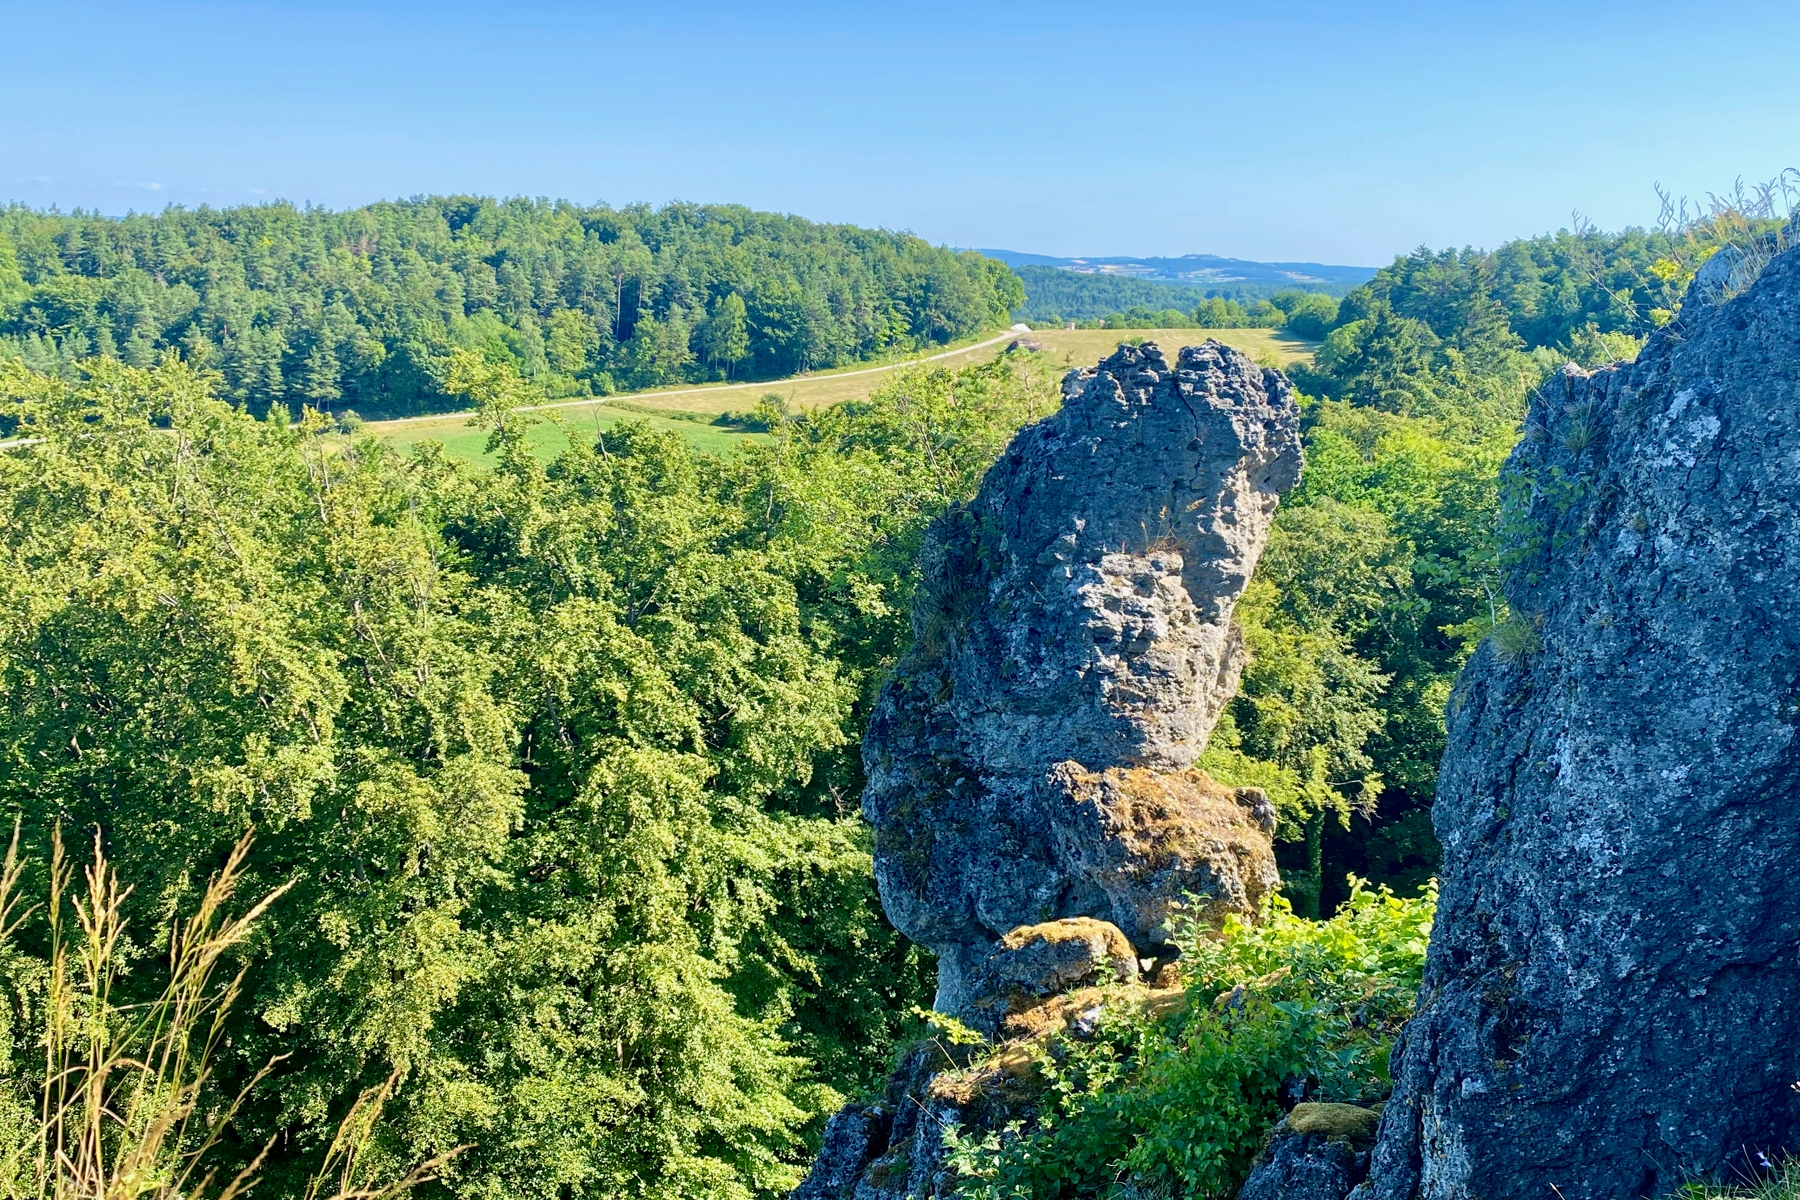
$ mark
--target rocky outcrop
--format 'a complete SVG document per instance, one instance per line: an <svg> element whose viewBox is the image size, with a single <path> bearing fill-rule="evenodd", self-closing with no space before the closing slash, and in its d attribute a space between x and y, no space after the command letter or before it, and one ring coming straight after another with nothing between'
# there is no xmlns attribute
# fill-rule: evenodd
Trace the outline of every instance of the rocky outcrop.
<svg viewBox="0 0 1800 1200"><path fill-rule="evenodd" d="M974 501L941 519L928 540L914 621L915 645L883 690L864 743L864 813L876 831L876 873L888 918L940 956L939 1009L966 1014L975 999L968 976L1004 935L1021 926L1080 916L1109 921L1146 957L1167 941L1166 915L1190 891L1230 910L1250 912L1277 879L1268 834L1271 817L1261 793L1220 788L1191 768L1238 679L1245 655L1231 615L1261 552L1280 494L1297 481L1301 460L1297 414L1286 379L1217 342L1184 349L1173 365L1156 346L1130 347L1066 379L1061 411L1021 432L987 475Z"/></svg>
<svg viewBox="0 0 1800 1200"><path fill-rule="evenodd" d="M1032 1116L1042 1083L1034 1066L1063 1039L1092 1037L1109 1005L1165 1016L1187 1002L1165 960L1173 907L1199 895L1201 920L1254 911L1278 881L1270 842L1276 816L1261 790L1221 787L1192 766L1237 683L1245 654L1231 615L1261 552L1280 494L1296 482L1301 464L1297 412L1284 378L1213 341L1168 360L1156 346L1130 347L1066 379L1061 412L1021 432L986 476L975 500L939 521L926 543L912 648L882 691L864 745L864 814L876 830L876 873L889 919L939 954L938 1008L970 1022L993 1043L979 1053L936 1039L909 1052L879 1103L851 1106L832 1120L813 1172L795 1196L808 1200L922 1200L947 1194L944 1131L997 1132Z"/></svg>
<svg viewBox="0 0 1800 1200"><path fill-rule="evenodd" d="M970 1097L934 1091L932 1084L942 1075L968 1065L965 1049L930 1041L915 1047L904 1056L880 1101L848 1105L828 1121L819 1154L809 1175L791 1195L791 1200L919 1200L949 1194L943 1174L946 1148L942 1134L946 1126L959 1125ZM950 1052L963 1055L960 1060L949 1057Z"/></svg>
<svg viewBox="0 0 1800 1200"><path fill-rule="evenodd" d="M880 1105L850 1104L832 1116L826 1125L816 1167L790 1196L790 1200L839 1200L852 1194L867 1164L888 1146L892 1131L891 1111Z"/></svg>
<svg viewBox="0 0 1800 1200"><path fill-rule="evenodd" d="M969 991L978 998L970 1005L970 1022L991 1039L999 1035L1005 1019L1041 1005L1045 1000L1079 988L1108 983L1136 983L1141 968L1134 949L1117 926L1090 918L1071 918L1022 927L1009 932L969 975Z"/></svg>
<svg viewBox="0 0 1800 1200"><path fill-rule="evenodd" d="M1237 1200L1340 1200L1367 1175L1370 1151L1379 1118L1377 1111L1349 1104L1299 1103L1278 1123L1240 1192Z"/></svg>
<svg viewBox="0 0 1800 1200"><path fill-rule="evenodd" d="M1800 251L1777 255L1743 291L1712 280L1715 305L1700 295L1630 363L1588 374L1569 368L1534 397L1523 440L1505 467L1508 623L1474 656L1452 695L1434 825L1444 850L1443 886L1418 1010L1394 1056L1397 1081L1364 1189L1365 1200L1654 1197L1740 1156L1800 1147L1800 739Z"/></svg>

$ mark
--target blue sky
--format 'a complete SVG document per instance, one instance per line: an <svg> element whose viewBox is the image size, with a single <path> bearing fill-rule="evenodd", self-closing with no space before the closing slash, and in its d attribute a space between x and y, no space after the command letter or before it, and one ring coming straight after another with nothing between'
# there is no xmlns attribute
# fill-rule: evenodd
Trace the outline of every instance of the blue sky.
<svg viewBox="0 0 1800 1200"><path fill-rule="evenodd" d="M1566 225L1575 209L1607 229L1655 218L1655 183L1692 196L1800 165L1800 23L1791 4L1738 3L1728 11L1689 4L1024 4L470 4L26 3L0 2L8 50L0 70L0 199L119 212L282 198L339 207L429 191L560 197L586 202L732 201L811 217L909 229L934 241L1062 254L1215 254L1373 264L1420 243L1485 245Z"/></svg>

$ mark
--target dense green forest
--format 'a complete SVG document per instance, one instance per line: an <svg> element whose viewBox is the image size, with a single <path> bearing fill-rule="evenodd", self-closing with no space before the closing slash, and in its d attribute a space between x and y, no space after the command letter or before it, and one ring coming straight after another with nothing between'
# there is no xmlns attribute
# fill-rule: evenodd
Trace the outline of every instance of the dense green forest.
<svg viewBox="0 0 1800 1200"><path fill-rule="evenodd" d="M1312 367L1294 370L1296 385L1312 398L1307 468L1299 489L1287 499L1257 582L1269 618L1260 625L1253 605L1250 636L1266 640L1234 709L1248 751L1326 780L1367 780L1358 794L1337 785L1334 816L1316 812L1284 861L1296 882L1317 881L1326 911L1347 896L1346 874L1410 887L1436 867L1428 815L1442 743L1442 708L1455 673L1474 644L1507 618L1492 543L1498 468L1515 441L1526 395L1566 360L1587 367L1634 356L1647 333L1670 318L1695 268L1732 229L1699 226L1661 231L1567 232L1508 243L1494 251L1422 249L1401 257L1343 298ZM1288 889L1304 910L1312 902L1304 885Z"/></svg>
<svg viewBox="0 0 1800 1200"><path fill-rule="evenodd" d="M858 809L861 725L882 675L905 645L918 546L928 521L972 490L1015 430L1055 405L1057 373L1029 351L961 371L913 371L865 401L799 415L764 406L767 440L724 459L628 424L545 465L525 451L522 405L556 381L505 339L582 309L554 287L637 247L656 296L724 277L753 314L804 248L856 245L859 231L776 222L739 278L725 210L470 205L462 226L448 200L337 213L237 210L293 234L226 237L223 213L126 220L7 215L19 271L0 275L17 330L62 296L96 297L79 321L29 330L0 365L0 413L22 440L0 455L0 803L21 818L21 896L43 896L60 827L79 858L94 832L131 891L103 974L112 992L59 1035L59 957L70 897L30 914L0 902L0 1165L7 1188L31 1188L46 1038L87 1047L129 1035L129 1010L164 986L167 922L189 914L246 830L241 903L289 885L222 961L244 972L196 1105L214 1112L249 1088L212 1154L227 1175L266 1146L267 1194L300 1195L361 1093L399 1072L357 1168L376 1181L466 1145L424 1194L471 1198L776 1197L797 1180L828 1111L877 1084L931 993L932 963L882 920ZM1222 781L1264 785L1278 805L1287 893L1300 916L1326 915L1351 897L1347 872L1414 894L1436 866L1428 818L1449 681L1473 645L1508 621L1496 589L1497 475L1531 388L1560 363L1627 356L1672 310L1708 244L1692 233L1627 231L1404 256L1334 308L1315 367L1300 372L1308 461L1239 613L1254 660L1204 762ZM279 318L292 356L325 295L401 348L413 317L437 330L432 393L480 409L500 465L485 474L427 447L405 456L285 402L304 392L248 393L237 354ZM1326 935L1292 922L1188 965L1194 989L1369 943L1387 1031L1401 1019L1426 909L1364 898ZM1087 1165L1010 1195L1073 1197L1189 1136L1169 1109L1119 1099L1134 1076L1117 1061L1065 1105ZM883 235L836 261L851 282L908 264L964 280L968 322L990 321L1005 285L987 266ZM1179 1167L1180 1195L1225 1195L1273 1095L1234 1108L1245 1132ZM1032 1176L1030 1141L962 1151L970 1195ZM108 306L128 293L192 304L162 343ZM952 335L928 302L861 293L919 341ZM510 230L489 309L438 293L478 278L499 230ZM1344 1026L1347 1086L1370 1086L1378 1044ZM1275 1054L1312 1054L1278 1006L1257 1013ZM1183 1041L1158 1060L1165 1097L1194 1094ZM171 266L111 268L114 234ZM660 302L637 299L638 327L605 351L628 354ZM484 311L504 346L457 342ZM1215 1083L1241 1067L1214 1058L1193 1067ZM1140 1028L1104 1045L1148 1045Z"/></svg>
<svg viewBox="0 0 1800 1200"><path fill-rule="evenodd" d="M109 218L87 213L45 213L14 205L0 212L0 358L19 357L40 373L63 373L90 355L149 367L167 347L223 376L223 395L260 414L275 403L390 417L449 408L443 373L451 350L465 347L511 365L551 395L603 394L682 381L771 378L941 344L1005 322L1025 296L1008 267L971 252L953 253L908 235L810 221L732 206L584 207L558 202L431 196L340 212L278 204Z"/></svg>
<svg viewBox="0 0 1800 1200"><path fill-rule="evenodd" d="M1287 289L1244 303L1234 299L1214 296L1202 298L1189 309L1154 309L1138 306L1108 313L1105 317L1069 323L1084 329L1103 328L1121 330L1238 329L1252 328L1285 329L1303 338L1319 339L1337 323L1340 302L1322 293Z"/></svg>

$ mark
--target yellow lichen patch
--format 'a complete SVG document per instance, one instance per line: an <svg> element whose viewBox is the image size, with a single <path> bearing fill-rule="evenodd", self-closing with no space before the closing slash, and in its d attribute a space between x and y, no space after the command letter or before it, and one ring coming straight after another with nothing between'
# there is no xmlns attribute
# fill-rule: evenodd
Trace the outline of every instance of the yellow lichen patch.
<svg viewBox="0 0 1800 1200"><path fill-rule="evenodd" d="M1098 1009L1132 1013L1157 1021L1185 1011L1188 995L1183 987L1149 989L1137 984L1103 987L1087 987L1054 997L1023 1012L1010 1015L1003 1026L1005 1038L987 1056L961 1070L941 1071L927 1086L928 1096L966 1106L983 1099L1010 1105L1032 1102L1042 1081L1037 1066L1059 1037L1083 1036L1077 1020L1096 1017Z"/></svg>
<svg viewBox="0 0 1800 1200"><path fill-rule="evenodd" d="M1096 1005L1104 1003L1106 993L1099 987L1084 987L1071 992L1051 997L1043 1002L1008 1014L1002 1025L1002 1032L1007 1039L1034 1038L1063 1031L1074 1014L1087 1011Z"/></svg>
<svg viewBox="0 0 1800 1200"><path fill-rule="evenodd" d="M974 975L973 989L982 997L973 1006L991 1020L1021 1014L1068 990L1095 984L1135 982L1139 968L1135 950L1122 932L1111 923L1081 916L1019 927L1006 934Z"/></svg>
<svg viewBox="0 0 1800 1200"><path fill-rule="evenodd" d="M1007 1105L1029 1102L1041 1081L1036 1065L1052 1034L1047 1033L1039 1037L1004 1043L989 1057L963 1070L939 1073L925 1088L929 1099L948 1101L964 1109L980 1100L991 1100Z"/></svg>
<svg viewBox="0 0 1800 1200"><path fill-rule="evenodd" d="M1143 1003L1143 1010L1148 1017L1159 1020L1179 1013L1185 1010L1188 998L1186 989L1179 986L1151 989L1145 997Z"/></svg>
<svg viewBox="0 0 1800 1200"><path fill-rule="evenodd" d="M1074 770L1073 779L1086 798L1098 807L1108 831L1122 844L1131 873L1181 871L1203 866L1241 886L1241 891L1214 896L1201 915L1204 924L1218 925L1227 912L1248 915L1256 913L1266 892L1278 883L1272 841L1250 806L1239 800L1239 789L1219 785L1202 771L1159 772L1143 768L1111 768L1099 773Z"/></svg>
<svg viewBox="0 0 1800 1200"><path fill-rule="evenodd" d="M1065 1032L1077 1018L1098 1008L1134 1012L1156 1021L1185 1011L1188 1000L1187 991L1179 986L1151 989L1135 984L1105 988L1089 987L1054 997L1025 1011L1009 1015L1001 1028L1009 1040L1040 1040Z"/></svg>
<svg viewBox="0 0 1800 1200"><path fill-rule="evenodd" d="M1108 805L1109 815L1132 850L1157 867L1202 857L1214 848L1206 842L1220 843L1241 858L1267 856L1271 841L1237 797L1236 790L1217 783L1197 769L1165 774L1142 768L1107 771L1117 786Z"/></svg>
<svg viewBox="0 0 1800 1200"><path fill-rule="evenodd" d="M928 1099L946 1100L963 1107L972 1103L981 1090L985 1067L972 1067L964 1070L941 1072L931 1078L925 1089Z"/></svg>
<svg viewBox="0 0 1800 1200"><path fill-rule="evenodd" d="M1295 1133L1319 1135L1333 1141L1354 1142L1368 1142L1374 1139L1380 1119L1379 1111L1349 1104L1335 1103L1301 1103L1294 1106L1287 1119L1289 1128Z"/></svg>
<svg viewBox="0 0 1800 1200"><path fill-rule="evenodd" d="M1031 1051L1036 1042L1022 1042L1003 1045L991 1062L991 1066L1002 1075L1015 1080L1027 1080L1035 1071L1038 1057Z"/></svg>
<svg viewBox="0 0 1800 1200"><path fill-rule="evenodd" d="M1038 939L1053 945L1076 941L1104 946L1106 959L1135 959L1135 950L1122 932L1111 923L1088 917L1076 917L1017 927L1002 937L1001 947L1008 950L1017 950Z"/></svg>

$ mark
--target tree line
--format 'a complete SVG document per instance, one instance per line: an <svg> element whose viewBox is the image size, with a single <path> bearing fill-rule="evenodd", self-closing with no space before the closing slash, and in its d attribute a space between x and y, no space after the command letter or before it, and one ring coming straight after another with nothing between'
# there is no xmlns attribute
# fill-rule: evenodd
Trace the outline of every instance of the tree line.
<svg viewBox="0 0 1800 1200"><path fill-rule="evenodd" d="M450 353L461 347L510 365L550 395L606 394L678 382L779 377L943 344L1004 322L1024 298L1019 282L1005 265L971 252L955 253L908 235L718 205L604 206L454 196L381 203L341 212L276 204L112 217L44 212L15 205L0 212L0 358L17 357L41 373L62 374L91 356L148 368L168 349L224 378L224 395L259 414L278 404L388 416L443 410L453 402L443 386Z"/></svg>
<svg viewBox="0 0 1800 1200"><path fill-rule="evenodd" d="M1672 320L1698 267L1723 245L1746 244L1776 227L1773 219L1722 208L1701 219L1609 234L1587 228L1509 242L1491 251L1423 248L1402 256L1346 295L1327 324L1314 363L1290 369L1306 401L1307 468L1299 488L1286 499L1243 617L1252 649L1260 649L1212 753L1229 756L1234 738L1249 757L1282 765L1284 794L1318 798L1297 806L1280 854L1301 911L1328 911L1348 896L1347 873L1408 888L1434 872L1437 852L1428 817L1443 745L1442 709L1457 671L1477 641L1509 627L1495 550L1499 467L1518 437L1527 396L1567 362L1586 368L1635 357L1648 333Z"/></svg>
<svg viewBox="0 0 1800 1200"><path fill-rule="evenodd" d="M1189 313L1201 300L1216 299L1248 306L1287 291L1309 292L1332 298L1339 298L1348 290L1349 284L1279 284L1257 283L1179 284L1112 274L1077 272L1051 266L1030 264L1015 268L1025 290L1025 300L1014 314L1021 319L1045 325L1099 321L1130 310Z"/></svg>

